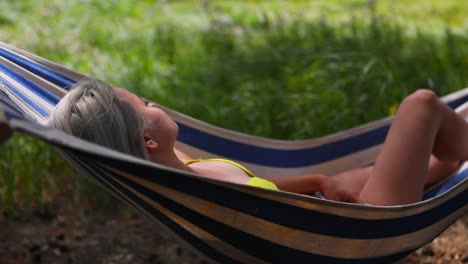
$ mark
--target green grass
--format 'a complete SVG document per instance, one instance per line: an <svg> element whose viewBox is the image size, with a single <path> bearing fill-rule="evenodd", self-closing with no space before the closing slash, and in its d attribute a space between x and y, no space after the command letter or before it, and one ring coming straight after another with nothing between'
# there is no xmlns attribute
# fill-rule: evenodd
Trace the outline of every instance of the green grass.
<svg viewBox="0 0 468 264"><path fill-rule="evenodd" d="M59 157L55 151L47 145L27 137L14 136L9 142L2 144L0 150L1 157L0 164L0 170L2 173L0 179L0 203L2 211L6 213L14 213L16 207L35 207L39 208L54 200L54 194L49 192L45 187L52 187L57 191L58 185L62 185L63 180L68 181L68 179L61 179L57 176L51 177L55 172L65 173L70 175L71 171L69 166Z"/></svg>
<svg viewBox="0 0 468 264"><path fill-rule="evenodd" d="M298 139L322 136L392 114L402 97L419 88L430 88L442 95L468 86L468 40L467 21L468 4L463 1L357 1L157 1L55 1L9 1L0 3L0 39L78 71L129 89L176 110L217 125L247 133L274 138ZM81 186L74 176L70 178L50 175L72 175L68 167L50 148L35 141L19 137L0 147L2 173L0 180L0 204L9 210L46 200L59 190L56 182L63 181ZM79 200L86 188L73 194ZM22 166L25 158L29 166ZM12 161L6 164L4 157Z"/></svg>

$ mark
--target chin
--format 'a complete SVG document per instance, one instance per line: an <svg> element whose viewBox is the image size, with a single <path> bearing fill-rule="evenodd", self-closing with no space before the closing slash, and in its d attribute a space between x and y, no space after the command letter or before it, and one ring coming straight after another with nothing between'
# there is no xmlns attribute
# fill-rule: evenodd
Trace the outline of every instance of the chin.
<svg viewBox="0 0 468 264"><path fill-rule="evenodd" d="M174 122L173 130L176 137L178 136L179 128L178 124Z"/></svg>

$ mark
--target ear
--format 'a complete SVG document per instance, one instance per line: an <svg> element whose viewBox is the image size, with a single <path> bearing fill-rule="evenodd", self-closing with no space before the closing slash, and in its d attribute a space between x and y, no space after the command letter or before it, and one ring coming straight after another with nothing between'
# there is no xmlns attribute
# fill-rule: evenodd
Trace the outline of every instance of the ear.
<svg viewBox="0 0 468 264"><path fill-rule="evenodd" d="M145 142L145 147L148 152L152 152L156 151L159 147L159 143L156 142L150 138L145 136L144 138Z"/></svg>

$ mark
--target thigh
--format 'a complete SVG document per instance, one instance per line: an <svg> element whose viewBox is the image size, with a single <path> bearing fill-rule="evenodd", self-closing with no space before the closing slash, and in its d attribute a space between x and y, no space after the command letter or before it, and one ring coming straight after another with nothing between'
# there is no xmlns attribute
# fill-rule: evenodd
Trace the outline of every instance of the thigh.
<svg viewBox="0 0 468 264"><path fill-rule="evenodd" d="M381 151L373 168L371 174L360 195L362 200L368 203L379 205L392 205L412 203L420 200L423 192L425 179L428 171L428 165L437 129L437 123L432 119L430 114L424 113L425 109L423 108L410 109L409 105L402 103L393 122Z"/></svg>

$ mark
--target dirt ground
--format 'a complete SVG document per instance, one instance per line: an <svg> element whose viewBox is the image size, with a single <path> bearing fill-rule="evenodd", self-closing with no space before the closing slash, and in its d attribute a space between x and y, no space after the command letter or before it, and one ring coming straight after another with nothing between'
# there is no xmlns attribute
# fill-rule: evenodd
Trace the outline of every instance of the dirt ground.
<svg viewBox="0 0 468 264"><path fill-rule="evenodd" d="M12 217L0 216L0 263L8 264L33 263L195 263L205 263L202 259L185 249L179 246L176 240L159 226L137 213L132 212L117 217L96 210L86 213L81 210L52 208L52 212L25 211ZM415 252L405 259L402 263L412 264L429 263L468 263L468 216L467 214L431 243Z"/></svg>

